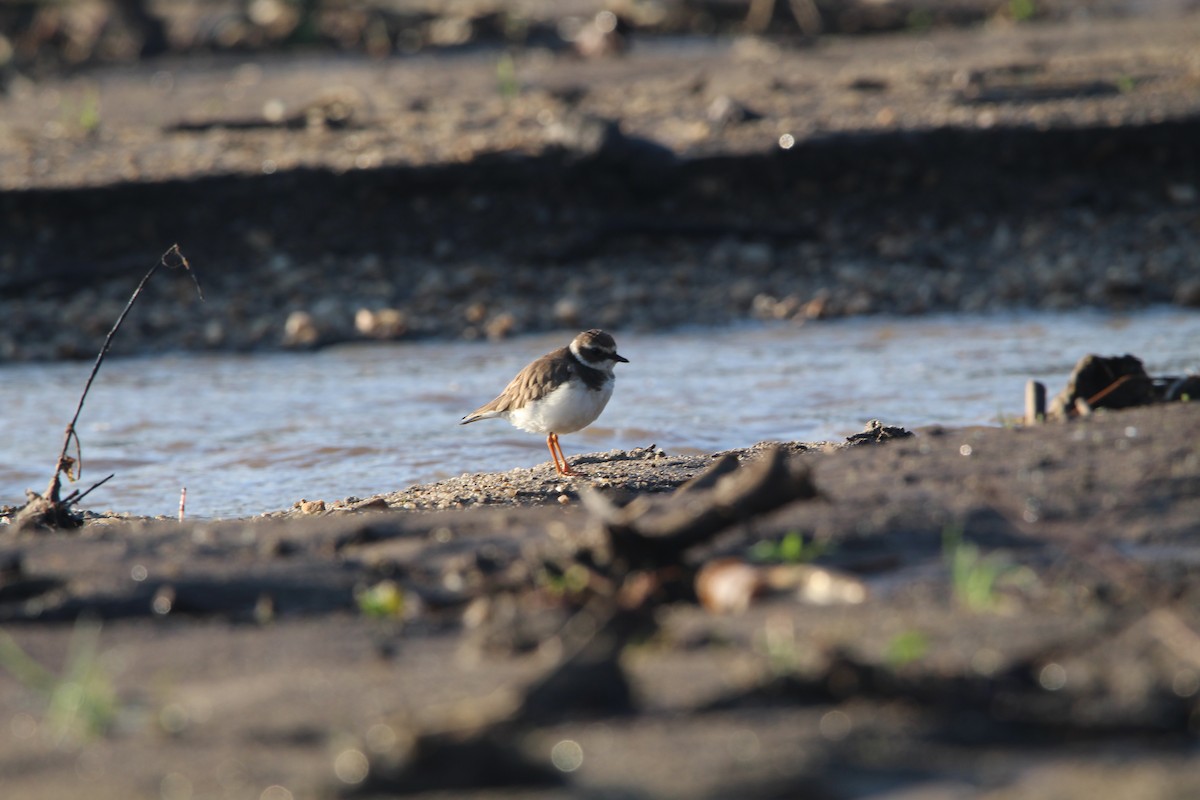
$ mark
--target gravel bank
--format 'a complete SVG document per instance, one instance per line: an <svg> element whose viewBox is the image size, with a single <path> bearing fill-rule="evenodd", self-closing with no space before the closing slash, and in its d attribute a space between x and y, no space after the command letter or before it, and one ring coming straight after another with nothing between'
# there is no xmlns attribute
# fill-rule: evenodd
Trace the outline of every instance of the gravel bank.
<svg viewBox="0 0 1200 800"><path fill-rule="evenodd" d="M625 56L588 60L537 48L516 54L511 81L497 81L500 52L378 61L301 56L144 65L19 86L0 100L0 310L0 360L90 357L139 278L169 245L178 241L199 275L208 301L200 305L187 278L159 276L117 342L116 352L304 348L361 338L477 337L596 325L619 330L724 323L755 318L807 320L858 314L1093 306L1124 309L1162 303L1200 306L1200 203L1198 15L1173 19L990 27L788 46L752 38L685 44L638 40Z"/></svg>

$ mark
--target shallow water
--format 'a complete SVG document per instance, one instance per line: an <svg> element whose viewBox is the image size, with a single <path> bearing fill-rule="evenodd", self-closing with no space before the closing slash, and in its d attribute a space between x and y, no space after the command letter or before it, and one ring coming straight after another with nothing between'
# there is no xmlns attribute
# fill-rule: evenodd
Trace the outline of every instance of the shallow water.
<svg viewBox="0 0 1200 800"><path fill-rule="evenodd" d="M286 508L301 498L335 500L353 495L363 497L470 471L501 471L549 460L542 437L517 431L498 419L460 427L460 417L492 397L524 363L569 339L570 333L490 343L371 344L332 348L314 354L184 355L107 361L93 386L79 424L84 460L83 488L113 472L117 476L88 497L84 506L150 515L177 514L181 487L187 487L188 517L232 517ZM565 452L571 454L657 444L671 453L731 448L769 439L810 441L840 438L858 431L871 418L911 428L936 423L951 425L997 424L1022 412L1024 382L1037 377L1056 393L1081 355L1133 353L1143 358L1151 375L1200 371L1200 314L1160 309L1124 317L1091 313L857 319L818 323L652 334L618 333L619 349L632 363L618 366L618 386L604 415L590 429L562 438ZM0 367L0 417L3 421L0 504L20 504L25 488L43 489L91 364L13 364Z"/></svg>

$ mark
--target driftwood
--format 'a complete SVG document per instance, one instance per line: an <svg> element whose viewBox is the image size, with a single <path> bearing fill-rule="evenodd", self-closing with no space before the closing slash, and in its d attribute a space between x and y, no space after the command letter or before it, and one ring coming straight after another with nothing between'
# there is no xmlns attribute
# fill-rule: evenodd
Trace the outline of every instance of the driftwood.
<svg viewBox="0 0 1200 800"><path fill-rule="evenodd" d="M1051 401L1047 410L1047 417L1062 419L1085 416L1097 409L1121 409L1163 402L1176 402L1200 398L1200 376L1152 376L1148 374L1141 359L1132 355L1106 357L1090 354L1081 358L1072 372L1066 387Z"/></svg>
<svg viewBox="0 0 1200 800"><path fill-rule="evenodd" d="M867 423L862 432L849 436L845 439L850 446L857 446L867 444L881 444L893 439L907 438L912 437L913 433L901 427L884 425L879 419L872 419Z"/></svg>
<svg viewBox="0 0 1200 800"><path fill-rule="evenodd" d="M583 490L581 497L600 529L604 552L596 554L598 563L611 563L616 574L682 564L685 551L708 542L727 528L795 501L819 497L807 467L789 460L781 449L773 448L749 465L730 471L729 461L719 461L706 473L663 502L643 495L621 508L598 492ZM696 488L711 485L710 489Z"/></svg>

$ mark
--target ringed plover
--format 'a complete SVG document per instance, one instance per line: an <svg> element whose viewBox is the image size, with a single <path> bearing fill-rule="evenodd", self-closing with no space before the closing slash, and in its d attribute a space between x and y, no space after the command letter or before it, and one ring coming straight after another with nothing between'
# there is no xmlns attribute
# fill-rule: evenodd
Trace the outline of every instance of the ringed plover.
<svg viewBox="0 0 1200 800"><path fill-rule="evenodd" d="M568 346L557 349L537 359L520 371L499 396L463 418L460 424L467 424L481 419L504 418L517 428L529 432L547 434L547 443L557 472L562 475L578 475L569 465L558 441L559 434L573 433L591 424L602 412L611 396L615 380L613 369L617 362L629 362L617 353L614 338L605 331L593 329L578 334Z"/></svg>

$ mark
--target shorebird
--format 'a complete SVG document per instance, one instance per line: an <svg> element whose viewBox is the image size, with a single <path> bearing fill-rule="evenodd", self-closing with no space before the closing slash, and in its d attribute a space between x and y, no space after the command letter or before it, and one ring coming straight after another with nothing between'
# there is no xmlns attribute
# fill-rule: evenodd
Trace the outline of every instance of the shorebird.
<svg viewBox="0 0 1200 800"><path fill-rule="evenodd" d="M615 380L613 369L617 362L629 362L617 353L614 338L604 330L592 329L578 334L569 345L550 352L527 365L496 398L464 417L460 424L467 424L481 419L504 418L519 430L547 434L547 443L557 472L562 475L575 475L561 449L558 437L584 428L598 418L611 396Z"/></svg>

